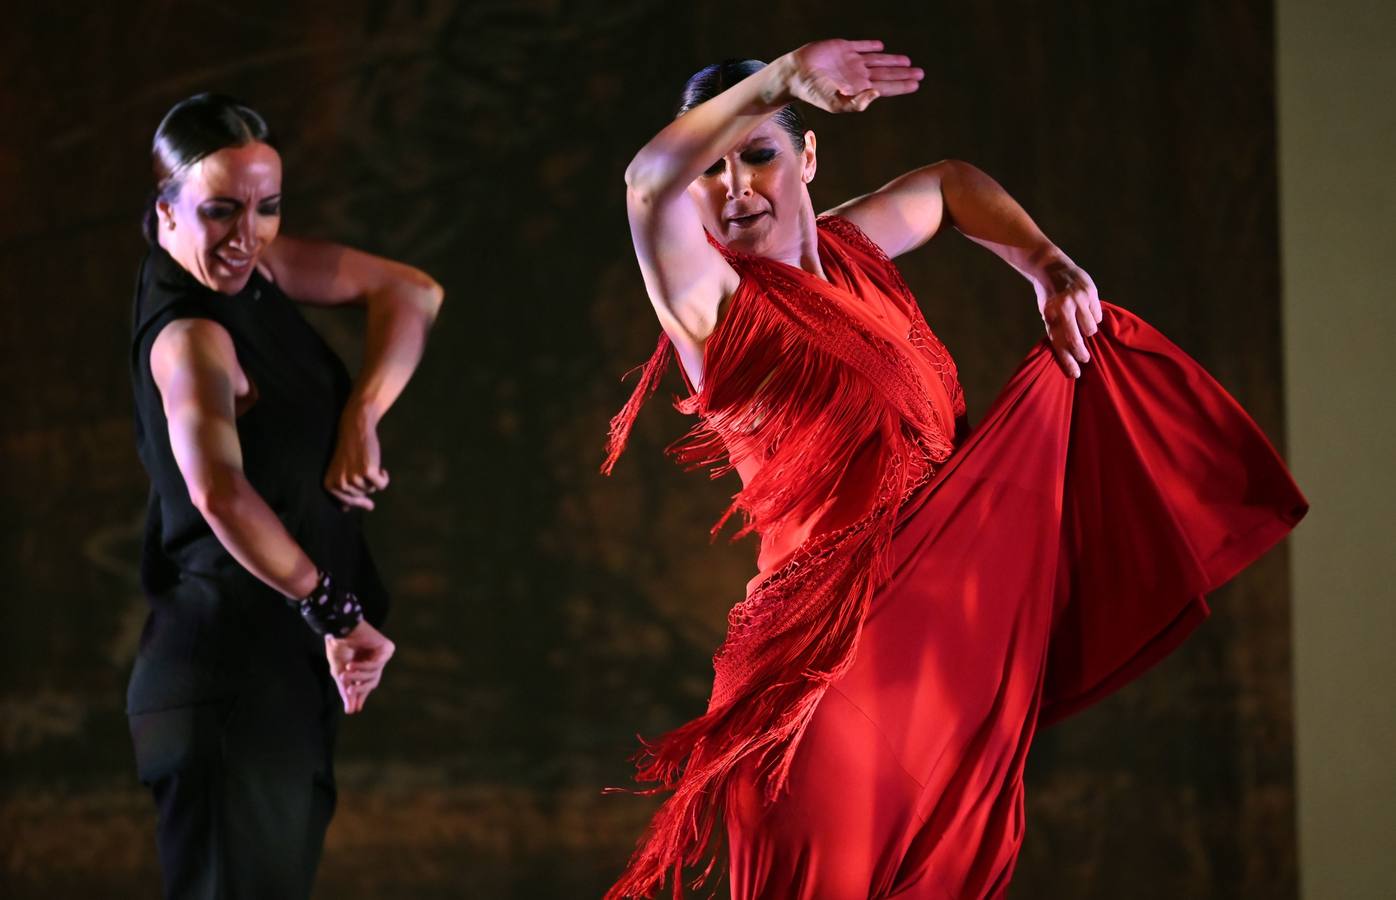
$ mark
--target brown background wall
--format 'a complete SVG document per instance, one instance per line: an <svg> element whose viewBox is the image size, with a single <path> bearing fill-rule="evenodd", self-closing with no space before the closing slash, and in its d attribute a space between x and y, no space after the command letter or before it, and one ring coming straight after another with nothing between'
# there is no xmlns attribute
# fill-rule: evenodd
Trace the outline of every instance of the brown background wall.
<svg viewBox="0 0 1396 900"><path fill-rule="evenodd" d="M260 2L113 4L12 18L0 57L0 266L7 289L0 315L4 535L0 704L0 885L8 897L155 895L150 802L135 783L120 702L144 609L134 575L145 484L130 438L126 339L149 135L170 103L200 89L233 92L259 108L283 135L287 231L331 237L423 266L448 288L429 358L382 432L393 483L369 529L398 603L390 625L401 654L362 718L347 724L340 752L341 801L321 875L320 897L596 897L642 827L649 801L599 796L602 785L625 783L633 732L656 733L701 709L724 614L752 570L752 546L707 546L705 532L733 485L680 475L659 453L683 423L656 403L614 479L595 475L607 418L627 395L615 377L645 356L656 331L628 245L620 177L631 154L667 116L682 80L697 66L730 55L769 57L817 36L881 37L928 68L922 92L851 118L811 117L821 141L815 204L828 206L938 157L967 158L998 177L1116 301L1147 317L1205 364L1277 440L1282 429L1271 10L1267 2L859 4L771 1L765 4L348 2L297 6ZM1279 898L1295 896L1287 577L1281 549L1213 597L1217 615L1190 644L1135 687L1041 737L1030 767L1028 834L1015 893L1018 897ZM1028 287L985 252L949 234L905 261L904 272L959 363L975 417L1041 331ZM313 319L351 359L362 322L352 313Z"/></svg>

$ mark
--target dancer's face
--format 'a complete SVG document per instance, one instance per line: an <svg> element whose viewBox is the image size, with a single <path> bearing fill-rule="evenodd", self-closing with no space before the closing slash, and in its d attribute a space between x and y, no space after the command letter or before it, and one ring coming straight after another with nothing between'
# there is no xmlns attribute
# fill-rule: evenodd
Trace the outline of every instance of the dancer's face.
<svg viewBox="0 0 1396 900"><path fill-rule="evenodd" d="M177 262L208 288L227 294L235 294L246 285L263 252L279 232L281 209L281 160L278 152L265 143L255 142L243 146L224 148L201 159L185 172L178 196L173 201L157 203L159 242Z"/></svg>
<svg viewBox="0 0 1396 900"><path fill-rule="evenodd" d="M725 246L760 256L781 256L788 247L799 245L802 211L810 209L807 184L815 176L815 139L812 131L805 134L805 149L797 151L791 138L774 120L768 119L737 147L716 162L687 188L698 206L704 226Z"/></svg>

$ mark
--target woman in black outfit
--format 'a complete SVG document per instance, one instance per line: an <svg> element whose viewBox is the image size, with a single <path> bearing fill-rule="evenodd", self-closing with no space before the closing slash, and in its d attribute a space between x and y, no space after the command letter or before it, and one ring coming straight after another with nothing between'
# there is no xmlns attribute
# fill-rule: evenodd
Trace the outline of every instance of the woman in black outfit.
<svg viewBox="0 0 1396 900"><path fill-rule="evenodd" d="M377 424L411 377L442 299L442 288L418 269L329 243L280 237L281 163L262 117L225 96L201 94L177 104L159 125L152 148L158 187L145 223L149 247L136 288L131 360L138 452L152 482L142 560L142 584L152 606L128 691L128 712L140 778L153 790L159 818L157 839L167 897L307 898L335 799L332 754L339 709L355 714L378 684L394 645L378 631L388 599L361 536L360 517L390 480L380 464ZM367 310L366 358L356 381L288 298L320 305L362 304Z"/></svg>

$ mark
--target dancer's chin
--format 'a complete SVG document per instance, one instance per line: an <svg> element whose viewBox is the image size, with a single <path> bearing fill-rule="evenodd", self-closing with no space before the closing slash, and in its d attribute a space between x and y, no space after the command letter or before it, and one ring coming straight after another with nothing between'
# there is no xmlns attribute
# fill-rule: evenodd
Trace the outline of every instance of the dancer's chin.
<svg viewBox="0 0 1396 900"><path fill-rule="evenodd" d="M769 233L769 229L765 227L760 228L728 229L726 246L731 249L754 255L763 255Z"/></svg>

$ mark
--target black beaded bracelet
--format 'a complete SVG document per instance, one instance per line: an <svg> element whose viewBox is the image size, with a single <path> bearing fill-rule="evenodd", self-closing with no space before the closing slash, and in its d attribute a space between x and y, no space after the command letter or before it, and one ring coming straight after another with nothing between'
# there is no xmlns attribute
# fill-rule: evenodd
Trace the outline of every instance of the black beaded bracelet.
<svg viewBox="0 0 1396 900"><path fill-rule="evenodd" d="M329 572L319 569L317 587L307 596L298 600L287 600L288 604L297 608L312 631L319 635L329 635L342 638L350 633L363 618L362 605L353 592L337 584Z"/></svg>

